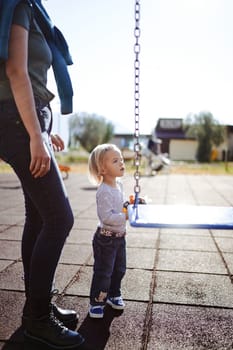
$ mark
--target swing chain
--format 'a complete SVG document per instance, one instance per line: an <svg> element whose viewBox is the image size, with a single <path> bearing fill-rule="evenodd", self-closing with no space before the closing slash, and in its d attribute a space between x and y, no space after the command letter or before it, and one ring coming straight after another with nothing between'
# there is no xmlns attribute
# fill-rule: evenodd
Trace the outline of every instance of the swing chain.
<svg viewBox="0 0 233 350"><path fill-rule="evenodd" d="M134 66L135 88L134 93L135 107L134 111L135 115L135 132L134 136L135 136L134 150L135 154L134 165L136 170L134 174L135 184L134 188L135 194L135 198L140 192L140 184L139 186L140 174L139 169L141 157L141 147L139 139L140 134L139 131L139 89L140 67L140 63L139 59L140 47L139 41L140 33L140 28L139 24L140 20L140 0L135 0L135 27L134 31L135 41L134 49L135 57Z"/></svg>

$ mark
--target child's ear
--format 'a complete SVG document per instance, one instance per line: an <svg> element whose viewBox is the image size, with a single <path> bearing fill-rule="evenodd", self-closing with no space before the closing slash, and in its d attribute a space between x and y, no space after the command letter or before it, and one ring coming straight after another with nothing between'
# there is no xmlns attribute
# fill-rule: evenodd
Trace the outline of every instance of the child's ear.
<svg viewBox="0 0 233 350"><path fill-rule="evenodd" d="M100 175L104 176L103 175L105 174L105 170L103 166L100 170Z"/></svg>

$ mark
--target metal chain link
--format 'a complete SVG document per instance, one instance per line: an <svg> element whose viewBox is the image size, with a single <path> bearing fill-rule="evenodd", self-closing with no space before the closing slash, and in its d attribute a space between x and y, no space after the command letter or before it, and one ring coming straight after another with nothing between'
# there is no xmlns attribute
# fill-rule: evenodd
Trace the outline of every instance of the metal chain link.
<svg viewBox="0 0 233 350"><path fill-rule="evenodd" d="M134 49L135 57L134 66L135 88L134 94L135 106L135 111L134 109L135 117L135 135L134 133L135 138L134 149L135 155L134 164L136 169L134 174L135 182L134 190L135 192L135 198L140 192L140 187L139 182L140 178L140 174L139 170L141 158L141 147L139 137L140 137L139 128L139 100L140 96L139 92L140 64L139 58L140 48L139 40L140 34L140 0L135 0L135 27L134 31L135 41Z"/></svg>

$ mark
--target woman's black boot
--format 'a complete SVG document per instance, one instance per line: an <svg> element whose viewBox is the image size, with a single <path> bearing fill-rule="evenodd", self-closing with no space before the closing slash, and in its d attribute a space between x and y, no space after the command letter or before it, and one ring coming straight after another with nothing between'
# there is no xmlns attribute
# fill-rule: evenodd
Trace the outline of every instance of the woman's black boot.
<svg viewBox="0 0 233 350"><path fill-rule="evenodd" d="M49 312L51 311L57 320L61 321L65 327L74 330L76 329L79 318L79 316L76 311L68 309L65 309L57 306L57 304L51 301L53 296L57 295L59 291L55 290L51 293L51 296L48 302L47 300L45 301L49 304ZM30 314L31 313L28 299L27 298L23 309L22 324L23 328L25 328L25 324ZM47 310L44 310L43 303L39 309L41 311L41 307L44 312L43 314L47 314ZM39 318L41 315L41 313L39 313ZM38 316L37 314L36 317Z"/></svg>
<svg viewBox="0 0 233 350"><path fill-rule="evenodd" d="M71 329L75 329L77 327L78 319L79 321L79 316L76 311L59 307L56 303L52 302L52 299L53 297L58 295L59 293L58 289L53 289L51 293L51 309L55 317L64 324L67 328Z"/></svg>
<svg viewBox="0 0 233 350"><path fill-rule="evenodd" d="M63 323L63 325L70 329L74 329L73 330L77 327L79 316L74 310L64 309L60 307L58 307L55 303L51 303L52 312L56 319L57 319Z"/></svg>
<svg viewBox="0 0 233 350"><path fill-rule="evenodd" d="M57 349L75 349L83 343L84 339L78 332L70 330L66 327L54 317L52 311L50 314L39 318L34 318L28 317L24 319L25 334L25 338L31 341L35 341L36 343L40 343L45 344L52 348Z"/></svg>

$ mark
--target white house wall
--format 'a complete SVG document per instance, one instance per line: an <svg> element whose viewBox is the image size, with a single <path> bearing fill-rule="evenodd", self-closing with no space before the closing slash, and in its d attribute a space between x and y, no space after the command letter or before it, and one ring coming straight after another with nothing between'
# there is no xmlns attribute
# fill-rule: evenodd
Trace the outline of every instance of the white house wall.
<svg viewBox="0 0 233 350"><path fill-rule="evenodd" d="M196 159L197 141L195 140L180 140L172 139L171 141L170 139L169 150L169 156L171 160L188 160L195 161Z"/></svg>

